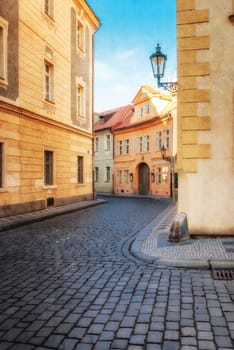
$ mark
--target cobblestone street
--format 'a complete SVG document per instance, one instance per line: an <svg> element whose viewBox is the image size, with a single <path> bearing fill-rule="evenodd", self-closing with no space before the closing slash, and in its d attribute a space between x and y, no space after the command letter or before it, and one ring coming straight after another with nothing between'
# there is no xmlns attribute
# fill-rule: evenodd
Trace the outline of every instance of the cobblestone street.
<svg viewBox="0 0 234 350"><path fill-rule="evenodd" d="M234 286L233 281L213 280L210 270L198 270L163 267L145 263L133 257L129 252L129 248L136 234L167 207L169 201L146 198L127 198L109 197L108 203L0 233L0 350L49 350L53 349L66 350L108 350L112 349L127 350L194 350L221 350L234 349Z"/></svg>

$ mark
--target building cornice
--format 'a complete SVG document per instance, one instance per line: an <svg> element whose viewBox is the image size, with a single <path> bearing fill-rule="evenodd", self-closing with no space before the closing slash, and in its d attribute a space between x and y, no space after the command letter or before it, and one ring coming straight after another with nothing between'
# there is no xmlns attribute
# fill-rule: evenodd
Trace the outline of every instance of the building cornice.
<svg viewBox="0 0 234 350"><path fill-rule="evenodd" d="M23 108L15 105L0 101L0 110L4 110L3 111L12 113L20 117L23 117L33 119L60 129L68 130L68 131L84 136L91 138L93 138L93 137L92 133L85 132L77 128L52 119L41 115Z"/></svg>
<svg viewBox="0 0 234 350"><path fill-rule="evenodd" d="M142 127L147 127L151 124L153 124L156 122L160 123L161 122L167 120L172 117L171 116L170 113L166 114L154 117L148 120L146 120L125 126L119 128L114 130L113 133L116 134L125 130L131 129L131 130L135 128L136 129L138 129Z"/></svg>
<svg viewBox="0 0 234 350"><path fill-rule="evenodd" d="M96 30L98 29L100 25L100 21L99 19L94 12L91 7L86 0L73 0L75 4L79 7L81 7L84 11L87 17L94 28Z"/></svg>

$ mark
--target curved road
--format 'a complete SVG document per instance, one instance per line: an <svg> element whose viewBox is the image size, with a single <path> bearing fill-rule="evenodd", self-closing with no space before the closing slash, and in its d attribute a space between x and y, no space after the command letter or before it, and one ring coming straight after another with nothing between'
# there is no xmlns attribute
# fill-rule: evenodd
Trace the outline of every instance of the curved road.
<svg viewBox="0 0 234 350"><path fill-rule="evenodd" d="M136 233L164 210L168 204L167 200L163 201L147 198L126 198L110 197L107 204L79 211L44 221L28 225L0 234L0 350L39 350L58 349L62 350L101 349L139 350L144 349L182 350L195 349L233 349L234 324L233 291L233 282L213 280L209 271L162 268L141 262L130 255L128 248Z"/></svg>

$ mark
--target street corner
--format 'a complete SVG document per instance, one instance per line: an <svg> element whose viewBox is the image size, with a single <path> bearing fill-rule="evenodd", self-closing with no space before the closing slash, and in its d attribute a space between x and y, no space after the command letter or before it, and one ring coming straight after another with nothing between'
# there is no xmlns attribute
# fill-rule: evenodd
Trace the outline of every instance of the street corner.
<svg viewBox="0 0 234 350"><path fill-rule="evenodd" d="M233 245L234 240L230 238L224 239L226 238L208 238L204 239L190 238L176 243L169 241L168 234L168 227L166 230L161 221L161 223L152 230L152 226L149 225L139 232L130 247L130 253L137 258L150 264L155 264L170 267L176 267L196 269L220 269L225 268L234 269L234 250L228 247Z"/></svg>

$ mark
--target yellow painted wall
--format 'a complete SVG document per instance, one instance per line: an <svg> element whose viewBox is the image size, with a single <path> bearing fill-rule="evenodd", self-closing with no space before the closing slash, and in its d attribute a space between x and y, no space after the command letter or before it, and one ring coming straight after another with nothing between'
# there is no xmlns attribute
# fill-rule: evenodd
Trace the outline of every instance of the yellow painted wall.
<svg viewBox="0 0 234 350"><path fill-rule="evenodd" d="M93 96L93 35L100 22L84 0L55 1L53 19L46 15L43 8L44 1L36 1L20 0L19 5L19 32L19 95L16 101L7 96L1 97L0 106L0 141L3 145L3 185L0 189L0 217L43 208L47 206L47 198L54 197L54 205L60 205L76 201L93 198L93 139L92 130ZM76 73L80 78L85 74L88 98L86 105L88 112L86 116L89 120L84 128L74 123L71 109L71 96L72 78L72 64L71 48L76 44L70 40L76 36L71 36L71 9L75 9L76 13L81 16L87 30L86 40L87 50L83 55L83 62L82 71ZM54 99L53 103L45 101L43 94L44 86L44 63L46 59L54 65ZM55 161L54 169L55 179L53 186L44 186L44 150L54 151ZM84 156L84 184L77 184L77 156Z"/></svg>
<svg viewBox="0 0 234 350"><path fill-rule="evenodd" d="M1 198L1 205L9 205L28 202L45 200L49 197L55 197L55 203L60 204L67 199L68 202L73 201L72 197L79 197L84 199L92 196L92 136L88 137L68 128L62 128L50 122L44 121L39 121L29 116L16 113L11 113L1 110L0 117L0 122L2 134L0 141L4 142L5 150L6 177L5 181L6 185L0 194ZM50 150L54 152L55 160L55 181L53 186L44 186L44 150ZM84 156L84 184L78 184L77 182L77 156Z"/></svg>
<svg viewBox="0 0 234 350"><path fill-rule="evenodd" d="M234 51L234 46L230 44L233 40L233 26L228 18L233 12L233 6L232 1L222 0L193 0L187 1L177 0L178 66L178 79L179 83L178 100L178 164L179 179L178 210L187 213L190 231L193 234L234 234L234 217L233 213L234 203L234 131L233 81L234 71L233 61Z"/></svg>

